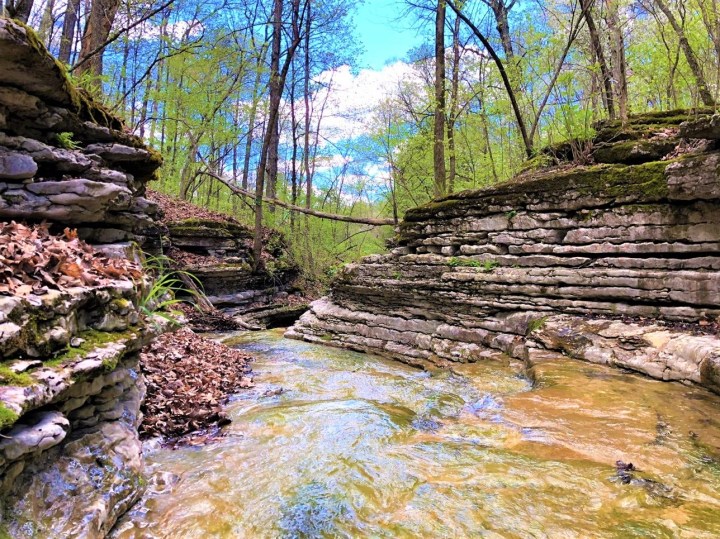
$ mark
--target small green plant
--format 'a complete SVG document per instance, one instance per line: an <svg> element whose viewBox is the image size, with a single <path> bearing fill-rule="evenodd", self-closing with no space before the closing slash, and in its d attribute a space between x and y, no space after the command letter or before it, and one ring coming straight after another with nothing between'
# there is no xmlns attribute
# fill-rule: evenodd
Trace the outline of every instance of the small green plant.
<svg viewBox="0 0 720 539"><path fill-rule="evenodd" d="M482 265L484 271L489 272L493 270L499 266L499 263L495 261L490 260L486 260Z"/></svg>
<svg viewBox="0 0 720 539"><path fill-rule="evenodd" d="M80 148L80 144L73 139L74 134L71 132L61 132L56 135L56 139L59 146L64 149L75 150Z"/></svg>
<svg viewBox="0 0 720 539"><path fill-rule="evenodd" d="M397 271L395 271L392 276L394 280L399 280L403 277L402 276L401 272Z"/></svg>
<svg viewBox="0 0 720 539"><path fill-rule="evenodd" d="M536 331L543 329L549 317L545 316L540 318L534 319L528 324L528 328L527 333L528 335Z"/></svg>
<svg viewBox="0 0 720 539"><path fill-rule="evenodd" d="M172 310L172 306L184 302L175 295L179 292L198 298L203 295L202 286L198 278L186 271L171 268L172 260L168 257L161 255L157 256L147 257L143 266L146 271L155 277L151 286L141 297L139 305L140 311L147 316L157 315L170 321L174 321L172 315L176 315L180 311Z"/></svg>
<svg viewBox="0 0 720 539"><path fill-rule="evenodd" d="M515 209L511 210L506 213L506 217L509 219L513 219L517 214L518 213Z"/></svg>
<svg viewBox="0 0 720 539"><path fill-rule="evenodd" d="M18 414L12 410L0 403L0 430L4 429L14 424L19 418Z"/></svg>

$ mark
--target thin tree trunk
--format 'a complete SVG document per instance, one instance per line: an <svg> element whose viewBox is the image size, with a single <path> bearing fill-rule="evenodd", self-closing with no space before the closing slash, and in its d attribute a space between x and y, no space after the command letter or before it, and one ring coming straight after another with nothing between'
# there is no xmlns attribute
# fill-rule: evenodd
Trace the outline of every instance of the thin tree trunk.
<svg viewBox="0 0 720 539"><path fill-rule="evenodd" d="M612 63L613 78L616 82L615 87L615 96L617 100L619 111L619 116L623 123L628 121L628 114L627 64L626 66L624 40L618 12L618 0L607 0L607 8L606 21L610 34L610 44Z"/></svg>
<svg viewBox="0 0 720 539"><path fill-rule="evenodd" d="M255 76L251 106L248 121L248 132L246 140L242 176L242 185L243 189L248 189L249 181L250 163L255 126L257 115L261 77L261 66L267 50L266 46L263 44L259 54L257 58Z"/></svg>
<svg viewBox="0 0 720 539"><path fill-rule="evenodd" d="M453 55L453 60L451 80L451 100L447 119L448 157L449 170L448 177L448 193L453 193L455 189L455 183L457 171L457 156L455 138L455 127L458 115L459 76L460 68L460 45L459 41L460 27L460 20L456 15L453 30L453 43L452 47Z"/></svg>
<svg viewBox="0 0 720 539"><path fill-rule="evenodd" d="M60 43L59 54L58 59L62 62L69 64L75 35L75 27L77 23L79 12L80 0L68 0L63 21L63 26Z"/></svg>
<svg viewBox="0 0 720 539"><path fill-rule="evenodd" d="M266 131L261 152L255 191L255 225L253 247L253 256L254 270L257 271L262 265L262 241L263 205L264 177L266 171L272 134L271 126L277 121L282 93L289 68L295 53L300 43L299 31L293 31L293 40L287 50L283 68L279 70L279 66L282 26L282 14L283 0L274 0L273 37L271 59L271 71L270 100L267 123L268 127ZM297 27L301 19L299 12L299 6L300 0L293 0L293 27Z"/></svg>
<svg viewBox="0 0 720 539"><path fill-rule="evenodd" d="M305 66L303 94L305 114L304 123L303 160L303 164L305 175L306 188L305 207L309 210L312 204L313 176L313 172L310 166L310 142L311 120L310 83L311 73L310 42L312 18L311 6L310 4L306 23L304 45L304 62ZM309 217L306 213L304 221L305 235L305 251L307 263L307 267L312 272L314 268L314 258L312 248L311 234Z"/></svg>
<svg viewBox="0 0 720 539"><path fill-rule="evenodd" d="M686 36L683 28L679 23L667 4L664 0L654 0L658 7L665 15L678 37L680 46L686 58L689 67L697 84L700 97L704 105L709 107L714 106L715 101L709 89L697 57L690 44Z"/></svg>
<svg viewBox="0 0 720 539"><path fill-rule="evenodd" d="M445 156L445 127L446 123L445 84L445 30L446 4L444 0L438 0L436 11L435 30L435 105L434 128L434 146L433 159L435 195L439 197L445 195L447 191L447 184Z"/></svg>
<svg viewBox="0 0 720 539"><path fill-rule="evenodd" d="M615 119L616 115L613 96L612 79L605 56L600 38L600 36L591 11L594 0L582 0L582 6L590 37L591 47L595 61L597 61L600 69L603 92L601 93L603 104L611 120Z"/></svg>

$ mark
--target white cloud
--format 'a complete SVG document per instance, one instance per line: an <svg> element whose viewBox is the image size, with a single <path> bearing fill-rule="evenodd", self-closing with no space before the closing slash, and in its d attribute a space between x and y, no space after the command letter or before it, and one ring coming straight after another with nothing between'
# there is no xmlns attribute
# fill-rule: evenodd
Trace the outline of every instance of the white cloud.
<svg viewBox="0 0 720 539"><path fill-rule="evenodd" d="M354 75L349 66L342 66L336 69L323 72L316 81L326 86L315 95L316 114L326 100L321 129L322 138L331 142L336 142L359 136L372 130L372 112L387 98L397 94L398 89L403 83L419 81L418 76L411 65L399 61L384 67L380 71L365 69Z"/></svg>

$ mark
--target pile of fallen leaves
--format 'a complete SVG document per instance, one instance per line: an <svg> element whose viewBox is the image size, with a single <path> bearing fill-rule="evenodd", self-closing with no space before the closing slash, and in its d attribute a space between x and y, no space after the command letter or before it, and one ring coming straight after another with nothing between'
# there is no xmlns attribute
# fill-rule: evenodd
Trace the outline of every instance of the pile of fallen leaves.
<svg viewBox="0 0 720 539"><path fill-rule="evenodd" d="M121 279L141 279L142 271L138 265L128 260L112 259L94 251L92 247L78 238L76 231L66 228L61 236L51 235L46 224L27 226L14 222L0 224L0 295L11 295L25 297L31 294L44 294L50 289L61 290L77 286L92 286L108 284L110 280Z"/></svg>
<svg viewBox="0 0 720 539"><path fill-rule="evenodd" d="M186 328L161 336L145 348L141 355L141 364L147 383L147 396L143 406L144 420L140 427L141 434L145 436L161 436L172 439L215 425L221 425L229 422L221 407L230 394L240 389L253 386L250 365L251 357L239 351L201 337Z"/></svg>
<svg viewBox="0 0 720 539"><path fill-rule="evenodd" d="M187 303L179 303L173 308L182 312L183 316L187 321L187 326L194 331L202 332L225 331L231 331L241 329L241 326L231 317L216 308L211 312L204 312L193 306Z"/></svg>
<svg viewBox="0 0 720 539"><path fill-rule="evenodd" d="M184 200L151 190L147 190L146 197L160 207L164 215L163 220L165 222L180 221L188 219L208 219L216 221L226 221L239 224L239 221L228 215L218 212L206 209Z"/></svg>

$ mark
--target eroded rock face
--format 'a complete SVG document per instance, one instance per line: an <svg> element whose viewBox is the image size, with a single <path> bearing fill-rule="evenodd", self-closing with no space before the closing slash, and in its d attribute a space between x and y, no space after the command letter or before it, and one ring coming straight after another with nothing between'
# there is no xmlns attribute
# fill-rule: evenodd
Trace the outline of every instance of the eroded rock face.
<svg viewBox="0 0 720 539"><path fill-rule="evenodd" d="M79 279L87 286L60 284L58 279L19 294L16 288L4 286L0 297L0 537L104 537L121 514L143 493L141 446L137 431L146 386L139 370L139 349L169 327L166 318L142 316L140 306L148 281L121 271L107 280ZM49 222L51 229L61 231L67 226L77 228L81 238L104 245L102 249L112 258L136 258L135 241L147 249L158 243L157 206L144 198L145 186L162 162L159 155L125 130L123 123L69 82L63 67L51 57L30 29L0 16L0 221ZM52 263L56 272L67 254L60 250ZM82 275L82 267L71 264L71 271ZM41 249L40 241L21 248Z"/></svg>
<svg viewBox="0 0 720 539"><path fill-rule="evenodd" d="M346 267L335 281L330 296L317 302L286 335L376 353L415 363L476 360L498 352L526 360L533 349L557 349L578 358L628 368L664 380L692 381L718 391L720 338L696 337L612 321L620 317L658 318L681 321L715 320L720 314L720 156L712 142L695 146L702 149L676 158L633 165L609 164L537 172L485 190L458 193L409 211L397 230L396 247L389 254L372 256ZM714 137L715 117L691 125L694 134ZM636 132L626 134L620 153L642 145ZM668 140L662 140L653 147L668 151ZM609 150L612 137L608 136L600 150ZM585 321L587 315L602 319L596 324ZM686 142L675 138L678 149Z"/></svg>
<svg viewBox="0 0 720 539"><path fill-rule="evenodd" d="M133 240L150 249L159 233L156 221L157 207L144 198L145 183L152 179L162 160L158 154L145 146L141 140L127 133L122 123L81 91L73 87L63 69L49 54L29 30L9 19L0 18L0 219L34 221L48 220L61 226L70 225L80 228L81 237L93 243L110 243Z"/></svg>
<svg viewBox="0 0 720 539"><path fill-rule="evenodd" d="M0 496L4 508L0 528L13 537L104 537L117 519L142 493L142 460L137 428L141 419L140 406L145 394L145 385L139 369L139 349L168 327L166 319L142 320L136 308L138 291L130 282L119 281L103 287L83 287L24 298L0 297L0 318L16 330L0 333L0 348L3 352L0 392L2 438L0 442Z"/></svg>

